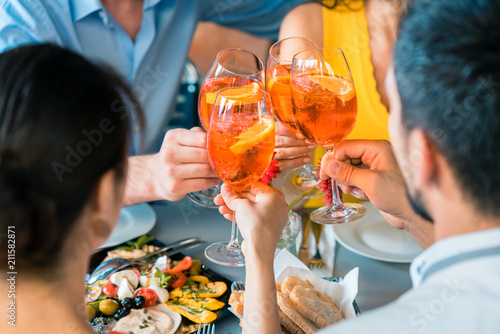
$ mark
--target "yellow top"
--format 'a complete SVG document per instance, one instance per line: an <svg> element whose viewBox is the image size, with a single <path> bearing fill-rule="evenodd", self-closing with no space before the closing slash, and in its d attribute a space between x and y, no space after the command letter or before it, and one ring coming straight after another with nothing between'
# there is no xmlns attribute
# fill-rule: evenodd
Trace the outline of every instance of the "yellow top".
<svg viewBox="0 0 500 334"><path fill-rule="evenodd" d="M342 49L350 68L356 90L358 102L358 113L355 127L347 139L384 139L389 140L388 125L389 114L386 107L381 103L379 94L376 88L376 83L373 72L373 66L371 62L371 53L369 45L369 37L363 1L353 3L351 8L339 5L333 9L323 8L323 25L324 47L336 47ZM318 163L324 154L324 149L316 148L314 163ZM324 205L320 200L314 199L307 202L306 207L316 207ZM356 198L349 196L348 201L353 202Z"/></svg>
<svg viewBox="0 0 500 334"><path fill-rule="evenodd" d="M371 62L371 53L369 45L369 37L363 0L353 4L356 8L348 9L341 5L337 6L333 10L323 7L323 21L324 47L336 47L342 49L344 53L351 71L358 99L358 113L355 127L347 139L384 139L389 140L388 127L388 119L389 115L386 107L381 103L379 94L376 88L376 83L373 72L373 66Z"/></svg>

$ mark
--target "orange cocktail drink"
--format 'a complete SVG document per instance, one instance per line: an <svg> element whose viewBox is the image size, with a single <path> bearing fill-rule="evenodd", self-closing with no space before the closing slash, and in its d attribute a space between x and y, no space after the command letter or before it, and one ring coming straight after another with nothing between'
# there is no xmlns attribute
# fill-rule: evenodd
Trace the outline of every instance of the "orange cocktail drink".
<svg viewBox="0 0 500 334"><path fill-rule="evenodd" d="M332 148L337 144L343 141L351 132L354 127L357 116L357 99L355 90L351 81L345 78L332 75L327 75L311 72L294 77L293 99L295 111L294 110L295 123L300 132L310 141L327 149Z"/></svg>
<svg viewBox="0 0 500 334"><path fill-rule="evenodd" d="M240 77L232 77L217 77L205 80L201 88L198 103L198 111L200 120L205 130L208 131L211 113L215 102L218 91L224 88L233 87L240 87L242 93L250 89L259 89L263 88L261 83L256 80ZM237 91L236 94L240 94Z"/></svg>
<svg viewBox="0 0 500 334"><path fill-rule="evenodd" d="M292 91L290 85L290 76L291 64L283 65L279 64L267 70L267 90L271 96L273 107L274 116L293 133L298 134L297 128L296 128L293 116Z"/></svg>
<svg viewBox="0 0 500 334"><path fill-rule="evenodd" d="M257 89L248 89L244 91L237 88L222 90L215 104L208 136L208 151L210 164L218 176L223 182L232 186L235 191L240 191L256 182L262 177L269 166L273 155L275 143L275 128L269 99L262 101L266 93ZM267 110L264 114L263 107Z"/></svg>

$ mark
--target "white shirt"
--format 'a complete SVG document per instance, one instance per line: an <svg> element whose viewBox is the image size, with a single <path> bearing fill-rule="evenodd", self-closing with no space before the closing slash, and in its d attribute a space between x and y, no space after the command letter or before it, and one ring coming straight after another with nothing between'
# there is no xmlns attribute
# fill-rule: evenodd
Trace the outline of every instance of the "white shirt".
<svg viewBox="0 0 500 334"><path fill-rule="evenodd" d="M416 258L411 265L410 272L413 288L392 303L369 312L363 313L357 318L345 321L320 332L338 334L342 333L357 334L369 333L398 334L441 334L456 333L487 334L500 334L500 228L450 237L437 242Z"/></svg>

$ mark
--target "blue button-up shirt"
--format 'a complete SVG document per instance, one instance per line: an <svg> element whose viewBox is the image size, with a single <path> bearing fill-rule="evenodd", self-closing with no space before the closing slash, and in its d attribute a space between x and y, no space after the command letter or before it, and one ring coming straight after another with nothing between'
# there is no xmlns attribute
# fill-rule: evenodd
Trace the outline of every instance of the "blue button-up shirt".
<svg viewBox="0 0 500 334"><path fill-rule="evenodd" d="M411 264L410 271L413 288L395 301L381 308L361 314L359 318L346 321L325 330L320 333L345 334L445 334L449 333L460 334L480 333L485 334L500 334L500 228L487 230L449 237L435 243L416 258Z"/></svg>
<svg viewBox="0 0 500 334"><path fill-rule="evenodd" d="M0 52L21 45L31 43L51 42L66 47L95 61L110 66L125 78L132 86L146 112L146 120L145 147L151 152L160 140L174 106L180 78L193 34L198 21L211 21L248 32L262 37L277 38L280 24L287 12L303 0L144 0L143 18L140 30L134 42L109 13L99 0L0 0ZM135 144L137 149L138 137L136 133Z"/></svg>

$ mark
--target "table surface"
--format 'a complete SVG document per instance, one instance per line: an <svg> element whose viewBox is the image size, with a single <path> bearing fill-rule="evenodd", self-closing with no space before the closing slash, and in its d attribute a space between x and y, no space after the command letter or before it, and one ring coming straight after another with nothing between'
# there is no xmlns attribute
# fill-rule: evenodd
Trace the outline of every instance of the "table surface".
<svg viewBox="0 0 500 334"><path fill-rule="evenodd" d="M167 244L189 237L199 237L203 240L208 241L206 245L184 252L195 258L199 258L206 266L232 281L245 279L245 269L228 267L215 264L207 260L204 254L204 250L208 244L219 241L229 240L230 235L231 223L223 218L217 210L202 208L193 204L189 200L185 199L175 203L163 201L153 203L152 206L157 216L157 222L150 234L159 240ZM359 267L359 290L356 300L359 307L362 312L384 305L394 300L411 287L411 283L409 275L409 264L400 264L384 262L363 257L340 246L337 251L334 276L342 277L354 267ZM216 333L232 334L241 333L238 319L234 316L230 315L216 324Z"/></svg>

